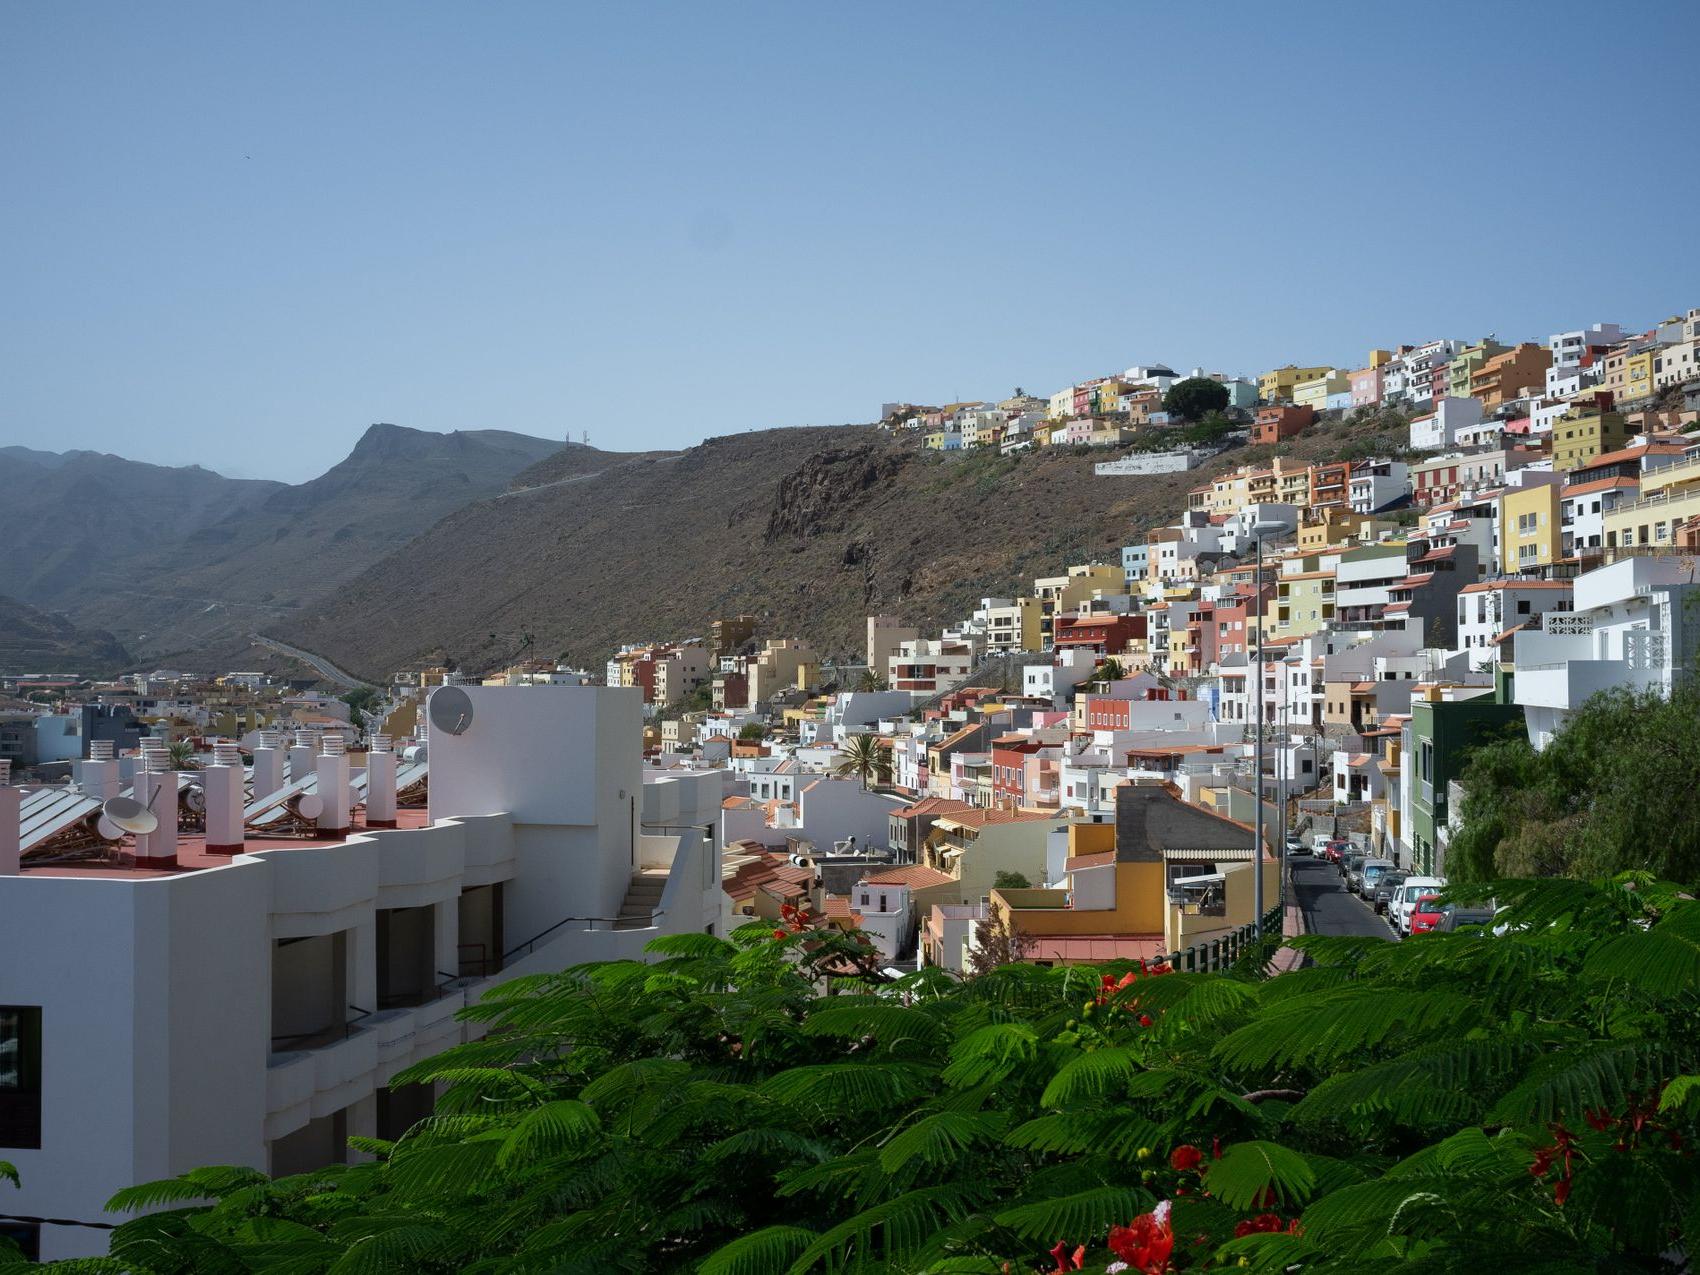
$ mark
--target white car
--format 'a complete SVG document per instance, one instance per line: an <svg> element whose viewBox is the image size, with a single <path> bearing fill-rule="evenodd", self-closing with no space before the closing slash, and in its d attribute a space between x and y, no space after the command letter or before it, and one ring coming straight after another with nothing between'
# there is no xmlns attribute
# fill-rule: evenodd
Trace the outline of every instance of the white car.
<svg viewBox="0 0 1700 1275"><path fill-rule="evenodd" d="M1410 917L1418 900L1426 895L1436 894L1445 887L1447 881L1439 876L1407 876L1397 896L1390 901L1387 913L1390 924L1403 936L1410 933Z"/></svg>

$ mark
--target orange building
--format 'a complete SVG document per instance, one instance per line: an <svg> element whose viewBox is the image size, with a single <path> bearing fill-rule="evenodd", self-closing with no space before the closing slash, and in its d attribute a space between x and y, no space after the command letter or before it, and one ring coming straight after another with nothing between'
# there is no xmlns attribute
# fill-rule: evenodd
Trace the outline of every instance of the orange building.
<svg viewBox="0 0 1700 1275"><path fill-rule="evenodd" d="M1259 444L1273 444L1294 436L1301 432L1315 420L1315 409L1309 406L1281 405L1270 405L1258 408L1255 414L1252 436L1253 442Z"/></svg>
<svg viewBox="0 0 1700 1275"><path fill-rule="evenodd" d="M1551 351L1543 344L1525 342L1490 357L1471 373L1470 396L1481 400L1485 409L1490 411L1508 401L1544 390L1547 369L1551 364Z"/></svg>

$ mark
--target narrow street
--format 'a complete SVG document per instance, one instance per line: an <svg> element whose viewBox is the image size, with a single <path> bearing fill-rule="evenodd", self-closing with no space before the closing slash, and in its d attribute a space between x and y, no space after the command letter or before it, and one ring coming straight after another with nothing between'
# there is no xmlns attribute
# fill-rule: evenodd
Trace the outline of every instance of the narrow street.
<svg viewBox="0 0 1700 1275"><path fill-rule="evenodd" d="M1367 904L1348 892L1335 866L1323 860L1312 859L1307 856L1293 856L1290 862L1292 888L1303 918L1305 932L1328 935L1361 935L1392 940L1394 936L1386 922Z"/></svg>

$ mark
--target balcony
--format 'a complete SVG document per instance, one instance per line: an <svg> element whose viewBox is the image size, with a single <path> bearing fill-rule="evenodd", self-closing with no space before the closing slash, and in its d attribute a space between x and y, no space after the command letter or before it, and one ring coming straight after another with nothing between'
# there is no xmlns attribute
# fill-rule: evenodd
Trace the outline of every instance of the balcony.
<svg viewBox="0 0 1700 1275"><path fill-rule="evenodd" d="M1568 710L1580 707L1591 695L1621 686L1636 691L1664 686L1666 674L1664 669L1633 669L1623 660L1574 659L1560 662L1515 666L1515 698L1520 705Z"/></svg>

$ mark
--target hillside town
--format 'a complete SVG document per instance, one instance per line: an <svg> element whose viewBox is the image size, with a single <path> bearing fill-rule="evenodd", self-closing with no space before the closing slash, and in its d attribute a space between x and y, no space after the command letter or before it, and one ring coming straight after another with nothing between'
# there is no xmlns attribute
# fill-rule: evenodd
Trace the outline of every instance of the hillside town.
<svg viewBox="0 0 1700 1275"><path fill-rule="evenodd" d="M347 1159L349 1137L394 1138L430 1111L428 1093L391 1079L434 1051L482 1034L466 1011L507 978L642 952L662 935L728 934L749 922L854 934L888 972L1140 962L1183 970L1219 969L1260 938L1319 929L1293 888L1298 863L1337 859L1363 900L1359 929L1391 940L1440 923L1425 908L1446 883L1464 759L1480 741L1518 731L1539 749L1599 690L1671 690L1693 662L1700 519L1700 308L1638 333L1602 323L1515 345L1449 340L1372 351L1362 368L1283 366L1251 379L1141 365L1049 394L931 408L888 404L880 428L951 463L1061 446L1119 449L1091 481L1128 484L1221 461L1158 529L1130 537L1114 560L1064 562L932 632L889 613L868 615L860 659L828 659L804 634L771 632L759 615L705 616L699 634L622 646L596 671L524 656L495 671L408 666L382 687L243 671L210 678L167 668L105 681L48 673L6 675L0 693L0 1006L10 1086L0 1090L0 1147L22 1170L33 1254L99 1253L101 1233L79 1224L121 1186L208 1163L257 1163L279 1176ZM81 960L41 962L71 938Z"/></svg>

